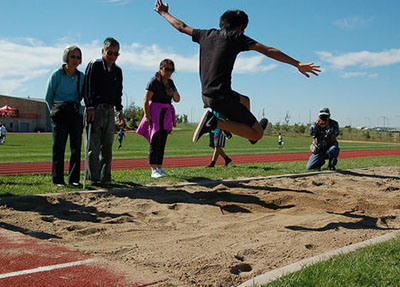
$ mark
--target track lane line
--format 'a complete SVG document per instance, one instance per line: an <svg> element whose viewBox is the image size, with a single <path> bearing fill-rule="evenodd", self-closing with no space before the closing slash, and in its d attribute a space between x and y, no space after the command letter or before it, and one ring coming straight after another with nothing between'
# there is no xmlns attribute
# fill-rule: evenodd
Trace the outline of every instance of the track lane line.
<svg viewBox="0 0 400 287"><path fill-rule="evenodd" d="M38 268L24 270L13 272L2 274L0 274L0 279L1 279L18 276L29 274L42 272L54 270L59 269L84 265L94 262L94 259L86 259L88 260L84 260L67 263L60 264L47 266L37 267Z"/></svg>

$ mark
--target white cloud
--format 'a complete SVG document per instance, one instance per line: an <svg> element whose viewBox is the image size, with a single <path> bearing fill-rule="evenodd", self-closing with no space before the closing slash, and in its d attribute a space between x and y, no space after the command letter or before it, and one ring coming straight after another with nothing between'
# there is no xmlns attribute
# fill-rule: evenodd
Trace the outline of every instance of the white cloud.
<svg viewBox="0 0 400 287"><path fill-rule="evenodd" d="M41 76L48 74L62 64L62 54L65 47L74 42L69 39L62 39L53 45L49 45L31 38L17 39L12 40L0 39L0 57L2 61L0 68L0 94L9 94L16 90L21 88L24 84ZM122 48L120 57L118 63L125 70L140 71L147 70L154 70L162 59L167 58L173 59L178 70L182 72L198 73L198 52L188 56L179 54L172 50L160 48L158 45L144 46L138 43L125 44L121 43ZM265 72L273 69L277 66L276 64L264 65L262 63L264 56L245 56L241 55L238 58L234 68L234 73L244 73ZM80 68L83 70L86 63L101 56L101 44L98 40L90 43L75 43L81 48L83 55L83 64Z"/></svg>
<svg viewBox="0 0 400 287"><path fill-rule="evenodd" d="M335 20L333 23L336 26L342 29L347 30L353 30L358 28L363 27L369 24L375 18L371 17L367 18L358 16L352 16L354 17L349 17Z"/></svg>
<svg viewBox="0 0 400 287"><path fill-rule="evenodd" d="M343 78L347 78L345 79L352 78L361 77L371 79L377 78L378 76L378 74L376 73L372 73L372 74L365 72L345 72L340 75Z"/></svg>
<svg viewBox="0 0 400 287"><path fill-rule="evenodd" d="M334 55L330 52L322 51L317 52L321 59L322 60L331 64L333 68L340 69L344 69L348 67L368 67L366 68L375 67L379 67L392 65L400 63L400 49L392 49L379 52L375 52L363 51L357 52L347 53L340 55Z"/></svg>
<svg viewBox="0 0 400 287"><path fill-rule="evenodd" d="M131 1L129 0L104 0L105 3L109 3L119 5L124 5L129 3Z"/></svg>

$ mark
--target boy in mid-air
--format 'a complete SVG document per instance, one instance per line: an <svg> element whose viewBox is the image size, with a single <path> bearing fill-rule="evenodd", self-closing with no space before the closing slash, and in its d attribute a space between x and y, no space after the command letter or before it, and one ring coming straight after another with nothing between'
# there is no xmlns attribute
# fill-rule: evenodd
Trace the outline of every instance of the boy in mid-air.
<svg viewBox="0 0 400 287"><path fill-rule="evenodd" d="M202 87L202 98L205 105L224 116L227 120L219 119L210 112L205 112L193 136L193 141L197 142L202 135L216 128L228 131L239 136L249 139L253 144L262 138L264 130L268 123L268 119L262 119L259 123L249 109L250 105L249 98L232 90L231 85L231 75L237 55L243 51L254 50L276 60L293 65L308 78L310 73L317 75L320 71L314 63L302 63L292 58L275 48L266 46L244 35L248 22L248 17L245 12L238 10L225 12L220 19L220 29L201 30L192 28L173 16L168 11L168 4L163 4L162 0L156 0L154 10L163 17L175 28L179 31L192 37L193 41L200 44L200 76Z"/></svg>

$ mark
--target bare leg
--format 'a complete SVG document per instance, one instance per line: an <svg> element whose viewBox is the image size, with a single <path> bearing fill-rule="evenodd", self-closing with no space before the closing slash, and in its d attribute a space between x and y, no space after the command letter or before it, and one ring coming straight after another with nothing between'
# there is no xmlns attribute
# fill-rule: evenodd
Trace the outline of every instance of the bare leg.
<svg viewBox="0 0 400 287"><path fill-rule="evenodd" d="M214 150L212 158L212 161L216 162L219 156L220 152L220 147L215 147Z"/></svg>
<svg viewBox="0 0 400 287"><path fill-rule="evenodd" d="M261 126L258 122L255 122L252 127L242 123L226 120L218 119L217 128L228 131L239 136L246 138L250 140L256 141L262 138L264 131Z"/></svg>
<svg viewBox="0 0 400 287"><path fill-rule="evenodd" d="M250 109L250 99L248 97L244 96L241 95L240 98L240 103L245 106L249 111Z"/></svg>
<svg viewBox="0 0 400 287"><path fill-rule="evenodd" d="M256 141L262 138L264 131L259 123L257 122L251 127L248 126L244 124L227 120L224 121L220 119L218 122L217 127L223 130L225 130L235 134L242 137L246 138L250 140ZM242 96L241 94L240 99L240 103L245 106L249 111L250 109L250 99L246 96Z"/></svg>

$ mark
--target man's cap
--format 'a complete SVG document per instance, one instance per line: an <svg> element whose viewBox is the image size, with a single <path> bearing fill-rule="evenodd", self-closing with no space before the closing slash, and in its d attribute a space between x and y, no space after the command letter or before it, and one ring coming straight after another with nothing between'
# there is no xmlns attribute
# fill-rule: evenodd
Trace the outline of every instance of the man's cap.
<svg viewBox="0 0 400 287"><path fill-rule="evenodd" d="M330 116L330 112L329 108L324 107L326 108L321 108L319 112L319 116L324 115Z"/></svg>

